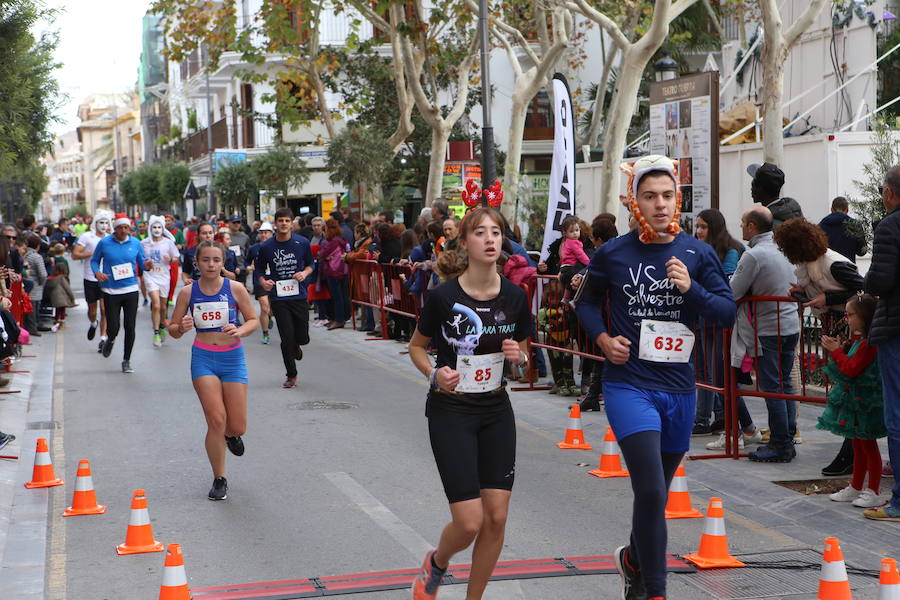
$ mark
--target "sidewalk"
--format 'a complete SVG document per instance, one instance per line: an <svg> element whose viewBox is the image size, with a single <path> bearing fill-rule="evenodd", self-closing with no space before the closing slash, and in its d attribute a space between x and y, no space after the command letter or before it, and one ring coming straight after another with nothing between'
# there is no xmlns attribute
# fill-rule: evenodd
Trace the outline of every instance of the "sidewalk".
<svg viewBox="0 0 900 600"><path fill-rule="evenodd" d="M20 394L0 394L0 430L16 435L16 439L2 450L0 454L18 456L18 460L12 459L0 459L0 597L26 600L44 598L47 551L47 533L48 509L53 488L29 490L23 484L31 478L37 437L46 437L51 444L51 455L53 430L61 426L52 420L52 397L57 341L53 334L48 333L40 338L33 338L33 343L23 348L24 357L14 363L12 369L30 372L9 375L12 381L6 390L20 390ZM56 469L57 476L65 480L65 474Z"/></svg>

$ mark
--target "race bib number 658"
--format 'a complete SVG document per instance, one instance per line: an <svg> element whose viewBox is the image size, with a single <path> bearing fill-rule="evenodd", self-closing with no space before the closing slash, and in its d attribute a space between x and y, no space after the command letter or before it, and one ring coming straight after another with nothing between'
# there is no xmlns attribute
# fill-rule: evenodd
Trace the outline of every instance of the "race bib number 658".
<svg viewBox="0 0 900 600"><path fill-rule="evenodd" d="M639 358L645 360L656 362L686 363L690 361L695 339L693 332L682 323L644 319L641 323L639 350Z"/></svg>

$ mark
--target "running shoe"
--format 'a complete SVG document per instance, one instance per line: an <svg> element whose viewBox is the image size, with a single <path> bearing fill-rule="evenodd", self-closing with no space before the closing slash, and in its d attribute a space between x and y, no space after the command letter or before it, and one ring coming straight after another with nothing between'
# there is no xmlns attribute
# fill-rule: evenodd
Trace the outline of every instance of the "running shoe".
<svg viewBox="0 0 900 600"><path fill-rule="evenodd" d="M269 344L270 342L270 337L268 332L264 332L262 338L262 343L265 344Z"/></svg>
<svg viewBox="0 0 900 600"><path fill-rule="evenodd" d="M16 439L15 435L6 433L0 432L0 449L4 448L8 444Z"/></svg>
<svg viewBox="0 0 900 600"><path fill-rule="evenodd" d="M51 332L55 332L54 333L58 332L59 329L61 324L59 323L54 323L51 327Z"/></svg>
<svg viewBox="0 0 900 600"><path fill-rule="evenodd" d="M168 303L169 306L171 307L175 306L175 301L173 300L169 300Z"/></svg>
<svg viewBox="0 0 900 600"><path fill-rule="evenodd" d="M226 444L229 450L233 455L237 456L241 456L244 454L245 450L243 442L241 436L225 436Z"/></svg>
<svg viewBox="0 0 900 600"><path fill-rule="evenodd" d="M142 306L144 307L148 306L149 302L148 298L145 298L144 297Z"/></svg>
<svg viewBox="0 0 900 600"><path fill-rule="evenodd" d="M129 360L124 360L123 362L122 360L121 368L123 373L134 373L135 371L133 367L131 365Z"/></svg>
<svg viewBox="0 0 900 600"><path fill-rule="evenodd" d="M302 349L300 345L297 345L295 349L294 358L297 362L303 359L303 353Z"/></svg>
<svg viewBox="0 0 900 600"><path fill-rule="evenodd" d="M153 337L153 345L156 349L157 348L161 347L162 343L162 339L160 333L155 333Z"/></svg>
<svg viewBox="0 0 900 600"><path fill-rule="evenodd" d="M434 600L437 596L438 590L441 584L442 579L447 569L441 569L434 564L433 557L436 551L432 550L427 553L425 557L421 568L413 582L412 587L412 596L413 600Z"/></svg>
<svg viewBox="0 0 900 600"><path fill-rule="evenodd" d="M109 357L112 351L114 343L114 340L106 340L101 347L101 352L104 357Z"/></svg>
<svg viewBox="0 0 900 600"><path fill-rule="evenodd" d="M865 510L863 514L867 519L900 522L900 508L896 508L889 504L880 508Z"/></svg>
<svg viewBox="0 0 900 600"><path fill-rule="evenodd" d="M848 486L839 491L829 495L829 499L836 502L851 502L856 500L861 495L861 491L852 487L852 485L848 485Z"/></svg>
<svg viewBox="0 0 900 600"><path fill-rule="evenodd" d="M87 332L87 339L90 341L94 339L97 330L98 324L96 323L91 323Z"/></svg>
<svg viewBox="0 0 900 600"><path fill-rule="evenodd" d="M97 352L100 353L102 353L105 342L105 340L101 340L99 343Z"/></svg>
<svg viewBox="0 0 900 600"><path fill-rule="evenodd" d="M164 322L159 332L160 337L162 342L163 341L164 341L167 334L167 328L169 324L168 322Z"/></svg>
<svg viewBox="0 0 900 600"><path fill-rule="evenodd" d="M857 498L852 501L852 505L861 508L875 508L886 504L886 500L869 488L867 488L861 491Z"/></svg>
<svg viewBox="0 0 900 600"><path fill-rule="evenodd" d="M282 385L283 388L288 389L296 387L297 383L297 378L295 377L286 377L286 378Z"/></svg>
<svg viewBox="0 0 900 600"><path fill-rule="evenodd" d="M706 444L706 448L710 450L723 450L726 446L726 434L722 433L717 440L713 441ZM739 449L743 449L745 445L744 438L745 440L745 436L738 437L738 445Z"/></svg>
<svg viewBox="0 0 900 600"><path fill-rule="evenodd" d="M616 568L622 579L621 600L646 600L647 598L644 582L639 570L634 568L630 563L628 558L629 546L620 546L614 553Z"/></svg>
<svg viewBox="0 0 900 600"><path fill-rule="evenodd" d="M797 454L792 445L788 448L780 450L766 445L767 446L761 446L755 451L748 453L748 457L750 461L757 462L784 463L789 463L795 458Z"/></svg>
<svg viewBox="0 0 900 600"><path fill-rule="evenodd" d="M208 499L214 501L225 500L227 497L227 481L225 477L216 477L208 495Z"/></svg>

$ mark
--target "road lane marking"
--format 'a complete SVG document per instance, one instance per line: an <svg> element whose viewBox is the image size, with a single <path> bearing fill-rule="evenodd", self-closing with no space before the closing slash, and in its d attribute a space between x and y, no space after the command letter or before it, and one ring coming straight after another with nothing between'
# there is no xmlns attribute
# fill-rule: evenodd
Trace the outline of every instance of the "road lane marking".
<svg viewBox="0 0 900 600"><path fill-rule="evenodd" d="M46 581L49 600L67 600L66 549L66 524L62 515L65 508L65 489L51 495L50 512L48 519L48 526L50 530L50 540L47 563ZM64 334L61 330L56 336L56 345L52 399L52 419L59 423L59 427L52 435L50 446L53 462L57 470L65 471L64 424L64 361Z"/></svg>
<svg viewBox="0 0 900 600"><path fill-rule="evenodd" d="M402 546L417 560L435 547L416 531L402 520L346 472L334 472L323 474L327 479ZM518 581L507 581L505 582L491 582L484 596L485 600L499 599L510 600L525 600L525 595ZM466 586L460 585L442 587L440 597L445 600L464 600L466 596Z"/></svg>
<svg viewBox="0 0 900 600"><path fill-rule="evenodd" d="M415 557L419 559L427 552L434 548L434 544L429 542L417 532L404 522L360 484L345 472L324 473L326 478L395 540Z"/></svg>

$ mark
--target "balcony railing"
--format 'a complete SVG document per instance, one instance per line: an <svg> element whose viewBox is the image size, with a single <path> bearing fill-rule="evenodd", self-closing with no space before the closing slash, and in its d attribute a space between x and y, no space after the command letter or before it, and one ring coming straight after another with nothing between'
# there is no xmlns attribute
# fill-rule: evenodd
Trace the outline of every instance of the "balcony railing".
<svg viewBox="0 0 900 600"><path fill-rule="evenodd" d="M193 134L187 138L185 146L188 160L193 160L207 155L210 151L207 142L207 132L205 128ZM213 149L218 148L228 148L228 143L227 126L226 119L223 118L218 121L214 122L212 126L212 137Z"/></svg>

